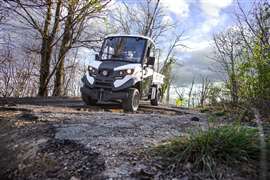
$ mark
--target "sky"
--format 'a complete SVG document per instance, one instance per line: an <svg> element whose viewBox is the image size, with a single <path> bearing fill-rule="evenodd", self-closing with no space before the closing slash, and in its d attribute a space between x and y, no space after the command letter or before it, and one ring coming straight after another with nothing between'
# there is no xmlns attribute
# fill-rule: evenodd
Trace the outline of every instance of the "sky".
<svg viewBox="0 0 270 180"><path fill-rule="evenodd" d="M162 4L166 10L170 19L177 23L176 31L184 30L184 39L182 43L189 48L180 47L176 50L175 54L177 61L183 65L182 67L175 66L174 70L175 82L175 86L186 86L190 84L193 78L195 78L195 82L199 82L202 76L206 76L213 81L219 81L223 79L222 75L212 70L214 62L211 58L213 55L213 42L212 40L213 34L224 30L234 25L235 23L234 14L237 4L237 2L233 0L161 0ZM247 7L248 4L252 3L252 0L241 0L240 2L243 6Z"/></svg>

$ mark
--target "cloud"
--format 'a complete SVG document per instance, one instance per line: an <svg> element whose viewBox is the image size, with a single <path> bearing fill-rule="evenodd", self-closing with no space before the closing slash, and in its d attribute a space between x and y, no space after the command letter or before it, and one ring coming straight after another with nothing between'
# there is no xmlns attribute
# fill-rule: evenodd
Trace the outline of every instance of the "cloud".
<svg viewBox="0 0 270 180"><path fill-rule="evenodd" d="M202 11L208 16L211 17L219 17L220 13L221 10L226 7L230 5L233 1L234 0L200 0L200 3Z"/></svg>
<svg viewBox="0 0 270 180"><path fill-rule="evenodd" d="M178 17L182 18L183 17L188 17L189 13L189 5L188 0L161 0L160 2L163 7L170 12Z"/></svg>
<svg viewBox="0 0 270 180"><path fill-rule="evenodd" d="M226 15L221 15L221 10L231 5L233 1L234 0L200 0L200 7L203 13L206 17L205 16L205 20L202 24L202 31L206 33L209 32L220 23L224 20L225 20Z"/></svg>
<svg viewBox="0 0 270 180"><path fill-rule="evenodd" d="M196 36L194 36L191 38L183 41L182 44L183 44L188 48L178 47L176 50L178 54L185 53L190 53L202 50L208 48L209 48L211 42L213 41L209 40L200 38L202 37Z"/></svg>
<svg viewBox="0 0 270 180"><path fill-rule="evenodd" d="M174 22L173 18L170 16L167 15L163 17L162 20L162 24L173 24Z"/></svg>
<svg viewBox="0 0 270 180"><path fill-rule="evenodd" d="M182 67L174 66L173 71L173 75L175 80L174 85L179 87L182 86L186 86L190 84L193 78L195 78L196 82L196 83L200 83L202 76L207 76L211 81L215 82L223 80L220 73L211 70L211 68L216 67L217 64L211 59L209 57L213 56L213 50L211 46L210 47L209 42L204 42L204 45L195 49L194 48L192 52L181 53L183 54L179 57L179 62L184 65ZM204 48L202 47L205 46Z"/></svg>
<svg viewBox="0 0 270 180"><path fill-rule="evenodd" d="M212 30L211 29L219 24L220 20L220 18L207 18L202 25L202 29L200 29L204 32L208 32Z"/></svg>

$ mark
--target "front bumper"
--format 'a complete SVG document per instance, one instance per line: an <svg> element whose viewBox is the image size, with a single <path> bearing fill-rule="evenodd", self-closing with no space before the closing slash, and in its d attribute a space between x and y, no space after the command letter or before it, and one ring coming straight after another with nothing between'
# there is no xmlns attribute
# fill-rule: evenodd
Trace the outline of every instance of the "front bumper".
<svg viewBox="0 0 270 180"><path fill-rule="evenodd" d="M114 91L120 91L125 90L131 87L136 83L135 79L132 78L126 81L120 85L115 87L114 82L119 81L120 80L115 80L114 78L110 77L98 77L100 76L95 77L95 80L94 80L90 83L86 75L84 75L82 79L83 84L91 89L104 89Z"/></svg>
<svg viewBox="0 0 270 180"><path fill-rule="evenodd" d="M81 89L80 88L82 96L87 96L91 98L92 99L102 101L118 100L122 100L128 98L128 92L126 91L112 91L107 89L97 88L90 88L84 85Z"/></svg>

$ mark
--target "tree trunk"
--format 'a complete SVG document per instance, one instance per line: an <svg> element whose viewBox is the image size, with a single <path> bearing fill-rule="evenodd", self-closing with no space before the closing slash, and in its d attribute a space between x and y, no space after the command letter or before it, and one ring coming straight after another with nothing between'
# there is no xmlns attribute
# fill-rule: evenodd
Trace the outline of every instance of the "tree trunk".
<svg viewBox="0 0 270 180"><path fill-rule="evenodd" d="M169 103L170 97L170 93L171 83L169 83L167 88L166 101L167 106Z"/></svg>
<svg viewBox="0 0 270 180"><path fill-rule="evenodd" d="M52 1L48 1L47 8L47 12L44 26L43 30L43 34L41 52L41 57L40 70L39 85L38 96L48 96L48 88L46 84L46 82L50 72L50 65L51 53L52 49L51 48L51 44L49 34L49 28L51 20L52 14L51 9L52 5Z"/></svg>
<svg viewBox="0 0 270 180"><path fill-rule="evenodd" d="M231 72L232 70L231 77L231 94L233 105L236 105L238 102L238 90L236 77L235 66L236 62L235 64L234 53L233 48L234 48L232 45L231 49L232 47L230 59L231 63Z"/></svg>
<svg viewBox="0 0 270 180"><path fill-rule="evenodd" d="M194 78L193 78L189 92L188 97L188 109L190 106L190 104L192 92L194 83Z"/></svg>
<svg viewBox="0 0 270 180"><path fill-rule="evenodd" d="M39 87L38 96L48 96L48 85L50 78L50 66L51 62L52 50L53 46L52 45L55 38L56 33L59 26L60 19L60 15L62 3L62 0L58 0L57 3L56 10L55 8L54 22L51 33L49 33L50 26L52 17L52 0L48 0L47 3L47 12L44 25L42 36L42 40L41 57L40 70Z"/></svg>
<svg viewBox="0 0 270 180"><path fill-rule="evenodd" d="M61 58L57 69L56 72L55 76L54 89L53 96L63 96L64 94L64 78L65 80L64 59L66 57L62 57L64 58Z"/></svg>
<svg viewBox="0 0 270 180"><path fill-rule="evenodd" d="M231 88L231 95L233 104L236 105L238 102L238 92L237 81L235 79L235 75L232 75L231 82L232 86L231 84L232 88L231 86L232 90Z"/></svg>
<svg viewBox="0 0 270 180"><path fill-rule="evenodd" d="M65 23L64 33L60 50L58 57L58 61L59 63L56 70L56 75L54 85L54 89L53 96L63 96L64 94L64 89L65 71L64 67L65 63L65 58L66 54L70 48L70 44L72 40L72 33L71 35L72 27L72 23L74 15L74 8L75 4L71 3L69 5L68 11L68 15L67 19Z"/></svg>

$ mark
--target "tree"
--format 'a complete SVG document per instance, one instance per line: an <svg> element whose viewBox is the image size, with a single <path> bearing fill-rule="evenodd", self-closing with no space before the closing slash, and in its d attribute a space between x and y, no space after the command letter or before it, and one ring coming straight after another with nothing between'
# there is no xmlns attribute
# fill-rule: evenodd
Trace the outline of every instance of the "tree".
<svg viewBox="0 0 270 180"><path fill-rule="evenodd" d="M212 83L211 82L209 89L208 98L210 105L214 105L213 106L217 105L219 99L220 101L221 99L220 97L221 93L221 88L217 86Z"/></svg>
<svg viewBox="0 0 270 180"><path fill-rule="evenodd" d="M18 97L27 96L33 96L36 92L35 74L37 70L35 59L36 58L34 54L26 50L20 52L12 45L8 33L8 38L4 39L4 45L0 52L0 63L1 61L0 68L0 96L6 97L13 96ZM19 55L20 59L16 59Z"/></svg>
<svg viewBox="0 0 270 180"><path fill-rule="evenodd" d="M111 13L112 23L112 28L114 32L124 33L129 34L139 34L150 37L156 42L163 34L171 29L175 25L170 22L164 22L163 19L165 16L163 9L160 5L160 0L145 0L138 2L138 6L127 5L124 1L122 6L113 10L114 12Z"/></svg>
<svg viewBox="0 0 270 180"><path fill-rule="evenodd" d="M64 79L64 62L66 55L71 48L78 48L81 44L85 42L80 39L86 28L87 22L90 18L97 17L98 14L111 0L104 0L100 1L94 0L87 1L81 0L41 0L37 1L23 0L5 0L8 10L13 13L13 16L19 16L21 24L36 31L35 32L39 34L40 41L41 40L39 49L40 55L39 85L38 96L48 96L48 86L54 74L56 73L54 95L63 95ZM88 43L91 41L87 38Z"/></svg>
<svg viewBox="0 0 270 180"><path fill-rule="evenodd" d="M188 107L190 107L191 103L191 98L194 84L195 80L195 79L194 77L191 83L191 84L188 95Z"/></svg>
<svg viewBox="0 0 270 180"><path fill-rule="evenodd" d="M60 18L62 7L62 0L57 0L56 2L51 0L43 1L17 0L5 0L6 3L8 3L9 7L8 9L16 15L20 17L23 22L28 26L29 26L38 32L40 36L41 40L40 56L41 56L40 64L39 77L39 85L38 96L48 96L48 84L49 80L51 59L53 48L55 44L56 36L57 31L58 31L61 18Z"/></svg>
<svg viewBox="0 0 270 180"><path fill-rule="evenodd" d="M164 76L163 85L162 83L161 92L161 101L163 101L164 97L164 96L167 90L167 96L166 100L168 104L169 98L170 89L171 83L171 76L172 68L172 64L175 63L176 60L174 58L170 58L166 63L167 64L164 64L161 70L161 72Z"/></svg>
<svg viewBox="0 0 270 180"><path fill-rule="evenodd" d="M255 107L261 110L262 114L269 114L268 110L270 103L270 98L269 94L270 88L270 64L269 66L270 58L270 33L269 35L270 27L270 5L269 1L259 1L254 3L252 9L247 12L242 8L238 1L238 7L239 11L236 15L238 22L238 28L240 29L243 45L242 49L244 50L242 56L243 62L242 62L239 70L240 72L240 94L242 99L245 103L246 107Z"/></svg>
<svg viewBox="0 0 270 180"><path fill-rule="evenodd" d="M91 18L96 17L105 7L111 0L99 1L93 0L87 1L79 0L67 1L67 15L66 19L64 23L64 28L59 52L55 69L56 70L54 87L53 96L64 96L64 87L65 67L64 69L65 59L66 55L71 48L80 41L80 38L86 26L86 22Z"/></svg>
<svg viewBox="0 0 270 180"><path fill-rule="evenodd" d="M185 93L184 89L179 88L175 87L175 91L178 97L177 96L177 101L176 105L178 106L182 106L184 102L184 93Z"/></svg>
<svg viewBox="0 0 270 180"><path fill-rule="evenodd" d="M202 77L201 82L201 88L199 94L200 92L200 106L203 107L204 107L205 101L207 99L209 92L210 84L211 84L209 79L207 78L209 77Z"/></svg>
<svg viewBox="0 0 270 180"><path fill-rule="evenodd" d="M172 80L172 65L176 63L176 59L173 57L173 53L175 49L176 48L181 46L185 46L181 43L182 37L184 32L179 33L181 34L176 35L175 39L174 40L170 46L168 50L167 54L162 67L160 71L160 73L161 73L165 76L163 86L162 84L161 93L161 100L163 100L165 92L167 91L167 103L169 100L169 95L170 87ZM182 66L182 65L177 63L177 65Z"/></svg>
<svg viewBox="0 0 270 180"><path fill-rule="evenodd" d="M230 91L232 101L234 105L238 103L239 96L238 92L239 90L238 69L237 69L239 66L240 56L242 52L240 36L239 31L232 28L231 28L226 31L227 32L223 32L214 35L214 42L216 50L214 60L219 63L222 69L222 72L226 74L227 78L226 77L226 82L227 86Z"/></svg>
<svg viewBox="0 0 270 180"><path fill-rule="evenodd" d="M249 100L248 95L252 99L258 99L262 100L266 98L268 100L267 95L270 89L269 77L270 71L269 61L270 57L270 33L269 35L270 27L270 5L269 1L263 1L254 5L252 12L247 15L247 14L238 3L240 12L237 16L239 27L241 30L241 37L247 50L246 50L244 55L246 59L241 68L241 74L245 77L242 77L246 84L251 85L247 89L251 91L245 95Z"/></svg>

